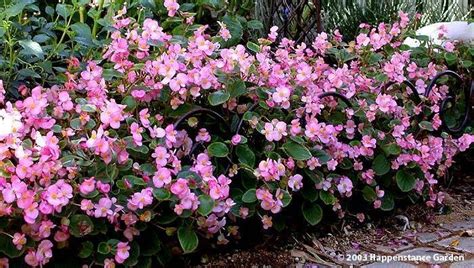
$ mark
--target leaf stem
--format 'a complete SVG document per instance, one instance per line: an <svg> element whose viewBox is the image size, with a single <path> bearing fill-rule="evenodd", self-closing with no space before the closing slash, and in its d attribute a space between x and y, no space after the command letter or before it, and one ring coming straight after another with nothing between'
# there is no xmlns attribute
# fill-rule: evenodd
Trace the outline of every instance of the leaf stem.
<svg viewBox="0 0 474 268"><path fill-rule="evenodd" d="M92 35L94 39L98 39L96 37L98 25L98 21L104 4L104 0L99 0L98 9L96 14L95 14L93 27L92 30Z"/></svg>

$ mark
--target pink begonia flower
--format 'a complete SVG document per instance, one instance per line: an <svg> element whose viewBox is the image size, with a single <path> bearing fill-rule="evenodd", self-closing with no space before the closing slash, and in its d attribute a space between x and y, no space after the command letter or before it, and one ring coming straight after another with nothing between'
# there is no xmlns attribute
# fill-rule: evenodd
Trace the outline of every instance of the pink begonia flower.
<svg viewBox="0 0 474 268"><path fill-rule="evenodd" d="M273 224L272 219L272 217L270 216L264 215L262 218L263 227L265 230L271 228Z"/></svg>
<svg viewBox="0 0 474 268"><path fill-rule="evenodd" d="M111 101L107 103L106 107L102 111L100 115L100 119L102 123L106 126L109 126L115 129L119 129L121 121L125 119L123 112L126 106L125 105L117 104L113 98Z"/></svg>
<svg viewBox="0 0 474 268"><path fill-rule="evenodd" d="M56 226L52 221L48 220L43 220L45 221L42 221L38 232L40 237L45 238L49 237L51 234L51 230Z"/></svg>
<svg viewBox="0 0 474 268"><path fill-rule="evenodd" d="M218 181L209 181L210 192L209 193L212 199L217 200L222 199L226 199L229 195L229 190L230 190L229 186L231 182L232 181L225 176L224 175L220 175L217 180Z"/></svg>
<svg viewBox="0 0 474 268"><path fill-rule="evenodd" d="M257 176L257 177L261 177L266 181L271 181L280 180L280 176L281 178L285 173L286 168L285 167L281 162L281 160L276 161L272 159L268 159L266 160L262 160L259 164L257 169L255 172Z"/></svg>
<svg viewBox="0 0 474 268"><path fill-rule="evenodd" d="M66 206L69 202L69 201L73 196L72 194L73 190L72 186L61 179L62 180L59 180L54 184L48 187L46 193L46 199L49 204L54 207L57 212L61 211L62 207Z"/></svg>
<svg viewBox="0 0 474 268"><path fill-rule="evenodd" d="M94 177L90 177L92 178L86 179L80 184L79 189L82 194L86 195L94 191L95 190L95 186L96 182Z"/></svg>
<svg viewBox="0 0 474 268"><path fill-rule="evenodd" d="M114 260L106 258L104 261L104 268L115 268L116 266Z"/></svg>
<svg viewBox="0 0 474 268"><path fill-rule="evenodd" d="M171 155L169 154L167 149L163 147L159 146L158 145L155 149L153 154L152 155L153 158L155 158L155 162L158 168L159 167L164 167L168 163L168 159Z"/></svg>
<svg viewBox="0 0 474 268"><path fill-rule="evenodd" d="M150 127L150 122L149 120L150 116L148 108L147 108L140 110L139 114L140 122L143 126L143 127L147 128Z"/></svg>
<svg viewBox="0 0 474 268"><path fill-rule="evenodd" d="M152 192L152 188L146 188L138 192L137 192L133 194L131 199L128 200L127 206L130 210L134 211L138 209L142 209L147 206L152 204L153 200Z"/></svg>
<svg viewBox="0 0 474 268"><path fill-rule="evenodd" d="M404 27L408 26L409 20L408 14L402 11L398 11L400 12L398 14L400 18L400 24L401 28L406 28Z"/></svg>
<svg viewBox="0 0 474 268"><path fill-rule="evenodd" d="M453 42L447 41L443 44L444 49L448 52L453 52L455 48L455 44L454 46Z"/></svg>
<svg viewBox="0 0 474 268"><path fill-rule="evenodd" d="M158 188L162 188L165 184L166 185L170 184L172 179L170 170L166 168L159 168L155 173L153 177L153 182L154 186Z"/></svg>
<svg viewBox="0 0 474 268"><path fill-rule="evenodd" d="M209 142L211 141L211 137L209 133L205 128L201 128L198 133L198 134L195 139L196 142Z"/></svg>
<svg viewBox="0 0 474 268"><path fill-rule="evenodd" d="M340 194L347 197L350 197L352 194L353 183L352 182L349 178L344 176L344 177L341 178L337 186L337 188Z"/></svg>
<svg viewBox="0 0 474 268"><path fill-rule="evenodd" d="M27 241L26 237L24 233L14 233L12 241L14 245L15 245L18 250L21 250L26 243Z"/></svg>
<svg viewBox="0 0 474 268"><path fill-rule="evenodd" d="M86 142L87 149L88 148L93 149L97 153L106 153L109 151L110 147L107 139L104 135L104 131L101 125L100 127L96 130L98 131L93 130L91 136Z"/></svg>
<svg viewBox="0 0 474 268"><path fill-rule="evenodd" d="M373 204L373 207L376 209L380 208L382 203L381 200L375 200Z"/></svg>
<svg viewBox="0 0 474 268"><path fill-rule="evenodd" d="M98 218L105 217L106 217L113 214L113 212L111 209L113 203L111 199L109 198L104 197L100 199L98 203L94 205L94 209L95 209L94 213L94 217Z"/></svg>
<svg viewBox="0 0 474 268"><path fill-rule="evenodd" d="M280 191L278 188L275 200L272 194L266 189L264 189L260 188L256 190L256 195L257 199L261 201L260 206L265 210L269 210L273 213L277 213L280 212L281 208L282 208L283 204L280 198L284 197L279 195Z"/></svg>
<svg viewBox="0 0 474 268"><path fill-rule="evenodd" d="M165 8L168 10L168 16L170 17L174 17L176 13L180 6L177 2L177 0L165 0L164 3Z"/></svg>
<svg viewBox="0 0 474 268"><path fill-rule="evenodd" d="M285 122L279 121L275 119L270 123L265 123L264 128L261 133L265 135L265 136L268 141L277 141L281 140L283 136L287 136L287 126Z"/></svg>
<svg viewBox="0 0 474 268"><path fill-rule="evenodd" d="M221 37L225 40L223 41L227 41L231 38L231 34L229 30L227 29L226 25L222 22L218 21L218 23L220 27L219 33L218 33L220 37Z"/></svg>
<svg viewBox="0 0 474 268"><path fill-rule="evenodd" d="M170 189L172 193L176 195L180 198L184 198L190 191L188 185L188 181L184 179L180 178L174 183L173 183Z"/></svg>
<svg viewBox="0 0 474 268"><path fill-rule="evenodd" d="M242 136L238 134L237 134L233 136L231 140L232 145L234 145L234 146L239 144L242 140Z"/></svg>
<svg viewBox="0 0 474 268"><path fill-rule="evenodd" d="M241 218L245 219L248 216L249 212L249 208L245 207L241 207L239 210L239 214Z"/></svg>
<svg viewBox="0 0 474 268"><path fill-rule="evenodd" d="M291 90L287 87L280 86L282 87L276 87L276 93L275 91L272 95L272 100L276 103L281 104L283 108L288 109L290 105L289 100L291 94Z"/></svg>
<svg viewBox="0 0 474 268"><path fill-rule="evenodd" d="M288 185L293 191L297 191L303 187L303 185L302 181L303 177L299 174L294 174L296 175L291 176L288 181Z"/></svg>
<svg viewBox="0 0 474 268"><path fill-rule="evenodd" d="M37 249L36 251L30 250L25 256L25 262L29 265L34 267L38 266L42 266L48 263L50 259L52 256L52 249L53 245L51 241L47 240L42 240L39 244Z"/></svg>
<svg viewBox="0 0 474 268"><path fill-rule="evenodd" d="M115 257L115 261L120 264L124 262L127 258L128 259L130 254L129 253L130 247L128 244L128 242L119 242L117 245L117 247Z"/></svg>
<svg viewBox="0 0 474 268"><path fill-rule="evenodd" d="M141 133L143 133L144 129L137 124L135 122L131 124L130 129L134 143L137 146L142 146L142 137Z"/></svg>
<svg viewBox="0 0 474 268"><path fill-rule="evenodd" d="M393 111L394 107L398 106L396 102L391 95L385 94L379 94L376 99L376 103L378 106L379 110L385 113L390 112L388 111Z"/></svg>
<svg viewBox="0 0 474 268"><path fill-rule="evenodd" d="M270 29L270 34L269 32L268 39L271 41L275 41L278 35L278 27L276 26L272 26Z"/></svg>
<svg viewBox="0 0 474 268"><path fill-rule="evenodd" d="M149 127L148 129L150 133L150 137L155 138L163 138L166 134L165 130L162 128L155 126L153 127Z"/></svg>

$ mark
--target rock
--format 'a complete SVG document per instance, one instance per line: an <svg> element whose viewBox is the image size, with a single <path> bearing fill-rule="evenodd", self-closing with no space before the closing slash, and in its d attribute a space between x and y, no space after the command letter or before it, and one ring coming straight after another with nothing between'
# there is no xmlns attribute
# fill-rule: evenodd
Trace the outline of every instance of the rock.
<svg viewBox="0 0 474 268"><path fill-rule="evenodd" d="M453 231L467 230L474 229L474 218L472 218L470 219L465 221L461 221L452 223L444 224L442 227L448 230Z"/></svg>
<svg viewBox="0 0 474 268"><path fill-rule="evenodd" d="M436 242L436 244L447 248L455 249L461 251L470 253L474 253L474 238L470 237L465 237L455 236Z"/></svg>
<svg viewBox="0 0 474 268"><path fill-rule="evenodd" d="M433 241L439 238L440 236L438 234L434 233L419 233L416 235L417 241L418 241L422 243L428 243Z"/></svg>
<svg viewBox="0 0 474 268"><path fill-rule="evenodd" d="M453 268L469 268L474 267L474 259L470 260L467 260L453 263L448 267Z"/></svg>

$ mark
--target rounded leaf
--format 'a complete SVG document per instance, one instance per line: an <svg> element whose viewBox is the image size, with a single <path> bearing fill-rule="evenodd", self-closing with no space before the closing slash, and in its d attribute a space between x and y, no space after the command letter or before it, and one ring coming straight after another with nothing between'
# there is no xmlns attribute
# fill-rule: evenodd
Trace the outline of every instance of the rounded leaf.
<svg viewBox="0 0 474 268"><path fill-rule="evenodd" d="M178 230L178 239L182 248L184 252L184 253L188 253L192 252L197 248L199 240L197 235L191 226L181 226Z"/></svg>
<svg viewBox="0 0 474 268"><path fill-rule="evenodd" d="M291 157L296 160L307 160L311 158L312 156L310 151L304 146L295 142L291 141L287 142L283 145L283 148L287 154Z"/></svg>
<svg viewBox="0 0 474 268"><path fill-rule="evenodd" d="M207 147L208 152L210 156L219 157L225 157L229 154L229 150L227 146L224 143L220 142L214 142Z"/></svg>
<svg viewBox="0 0 474 268"><path fill-rule="evenodd" d="M248 189L250 190L246 191L242 197L242 201L246 203L252 203L256 201L257 201L256 193L256 189Z"/></svg>
<svg viewBox="0 0 474 268"><path fill-rule="evenodd" d="M230 97L230 93L229 93L225 91L218 91L212 93L208 96L208 100L210 104L210 105L215 106L225 103Z"/></svg>
<svg viewBox="0 0 474 268"><path fill-rule="evenodd" d="M205 195L200 195L199 198L199 202L200 202L198 210L198 213L204 216L205 216L209 215L214 207L215 204L213 199L209 196Z"/></svg>
<svg viewBox="0 0 474 268"><path fill-rule="evenodd" d="M323 215L323 211L321 207L319 205L307 202L304 202L302 206L302 212L304 217L309 224L314 225L318 224L321 220Z"/></svg>
<svg viewBox="0 0 474 268"><path fill-rule="evenodd" d="M396 181L397 185L400 189L400 190L404 192L408 192L412 190L415 186L416 182L416 178L410 173L404 170L399 170L396 175Z"/></svg>
<svg viewBox="0 0 474 268"><path fill-rule="evenodd" d="M372 164L372 168L377 175L381 176L387 174L390 170L391 166L389 161L388 160L383 154L380 154L376 156Z"/></svg>

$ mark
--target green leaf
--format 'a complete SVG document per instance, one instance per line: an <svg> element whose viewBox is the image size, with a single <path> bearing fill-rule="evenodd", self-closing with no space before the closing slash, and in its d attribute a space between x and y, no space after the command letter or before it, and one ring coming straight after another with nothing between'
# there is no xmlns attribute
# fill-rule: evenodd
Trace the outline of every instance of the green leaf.
<svg viewBox="0 0 474 268"><path fill-rule="evenodd" d="M87 258L91 255L94 250L94 246L92 242L88 241L85 241L81 243L81 248L78 254L79 257L82 258Z"/></svg>
<svg viewBox="0 0 474 268"><path fill-rule="evenodd" d="M28 4L34 3L34 1L30 1L32 0L28 1L15 1L17 2L13 5L4 10L3 10L2 14L6 17L4 17L5 21L12 17L19 15L24 9ZM11 1L6 2L9 3L11 3Z"/></svg>
<svg viewBox="0 0 474 268"><path fill-rule="evenodd" d="M457 57L456 53L450 52L446 52L448 53L445 53L444 57L448 65L454 65L457 61L458 57Z"/></svg>
<svg viewBox="0 0 474 268"><path fill-rule="evenodd" d="M230 93L230 97L235 98L244 94L248 91L247 90L245 83L242 80L238 79L240 80L235 80L231 83L228 86L228 92Z"/></svg>
<svg viewBox="0 0 474 268"><path fill-rule="evenodd" d="M23 48L24 49L20 52L23 54L29 56L33 56L43 59L44 53L41 46L37 42L30 40L21 40L18 42Z"/></svg>
<svg viewBox="0 0 474 268"><path fill-rule="evenodd" d="M253 203L257 201L256 193L256 189L250 189L246 191L242 197L242 201L245 203Z"/></svg>
<svg viewBox="0 0 474 268"><path fill-rule="evenodd" d="M423 121L419 123L419 127L422 129L430 131L433 131L434 129L432 123L427 121Z"/></svg>
<svg viewBox="0 0 474 268"><path fill-rule="evenodd" d="M247 146L249 145L238 145L236 148L236 154L238 158L239 162L240 162L249 166L252 167L255 165L255 155L252 150Z"/></svg>
<svg viewBox="0 0 474 268"><path fill-rule="evenodd" d="M86 24L84 23L78 22L71 25L71 29L76 33L75 40L77 42L87 46L92 45L93 45L92 39L92 35L90 27Z"/></svg>
<svg viewBox="0 0 474 268"><path fill-rule="evenodd" d="M415 186L416 182L416 178L410 173L402 169L403 170L399 170L396 175L396 182L398 186L403 192L407 192L412 190Z"/></svg>
<svg viewBox="0 0 474 268"><path fill-rule="evenodd" d="M305 219L309 224L314 226L314 225L318 224L321 220L323 215L323 211L319 205L307 202L304 202L301 207L303 215Z"/></svg>
<svg viewBox="0 0 474 268"><path fill-rule="evenodd" d="M317 200L318 198L318 193L315 188L316 187L303 187L300 191L304 199L309 200L307 201L313 202Z"/></svg>
<svg viewBox="0 0 474 268"><path fill-rule="evenodd" d="M206 195L200 195L199 197L200 205L199 203L198 213L202 215L202 216L206 216L210 214L215 205L214 201L210 196Z"/></svg>
<svg viewBox="0 0 474 268"><path fill-rule="evenodd" d="M81 110L85 112L96 112L97 109L95 105L89 104L85 104L81 105Z"/></svg>
<svg viewBox="0 0 474 268"><path fill-rule="evenodd" d="M11 237L5 234L1 233L0 236L0 253L2 253L6 255L7 257L11 258L15 258L22 255L23 251L18 250L13 243Z"/></svg>
<svg viewBox="0 0 474 268"><path fill-rule="evenodd" d="M373 188L369 186L365 186L362 191L363 197L366 201L371 202L375 201L377 198L376 192L375 192Z"/></svg>
<svg viewBox="0 0 474 268"><path fill-rule="evenodd" d="M314 184L318 184L323 182L323 178L324 176L322 172L320 171L314 170L310 170L307 168L303 170L304 173Z"/></svg>
<svg viewBox="0 0 474 268"><path fill-rule="evenodd" d="M295 142L291 141L287 142L283 145L283 148L287 154L291 157L296 160L307 160L311 158L312 156L309 150L304 146Z"/></svg>
<svg viewBox="0 0 474 268"><path fill-rule="evenodd" d="M336 203L337 199L334 195L326 191L320 191L319 193L319 197L323 202L326 205L334 205Z"/></svg>
<svg viewBox="0 0 474 268"><path fill-rule="evenodd" d="M210 105L215 106L222 104L229 100L230 96L230 93L225 91L221 91L214 92L209 95L208 98Z"/></svg>
<svg viewBox="0 0 474 268"><path fill-rule="evenodd" d="M106 167L107 181L116 181L114 180L118 177L119 171L119 170L115 164L111 164L113 165L107 165Z"/></svg>
<svg viewBox="0 0 474 268"><path fill-rule="evenodd" d="M387 159L383 154L380 154L376 156L372 164L372 168L375 172L377 175L381 176L387 174L390 170L391 166L389 161Z"/></svg>
<svg viewBox="0 0 474 268"><path fill-rule="evenodd" d="M157 200L161 201L165 200L169 200L171 198L171 194L170 191L164 188L156 188L154 189L153 190L153 195Z"/></svg>
<svg viewBox="0 0 474 268"><path fill-rule="evenodd" d="M70 222L70 232L73 236L77 237L81 237L86 235L90 233L94 230L94 225L90 218L86 215L80 214L76 214L71 217Z"/></svg>
<svg viewBox="0 0 474 268"><path fill-rule="evenodd" d="M191 226L180 226L178 230L178 239L182 248L184 252L185 253L189 253L194 251L197 247L199 242L198 237L194 230L193 230Z"/></svg>
<svg viewBox="0 0 474 268"><path fill-rule="evenodd" d="M122 101L121 103L127 106L126 109L127 111L131 111L135 109L137 107L137 103L135 99L131 96L126 96Z"/></svg>
<svg viewBox="0 0 474 268"><path fill-rule="evenodd" d="M111 246L108 243L104 242L100 242L98 245L97 252L101 254L105 255L109 254L111 250Z"/></svg>
<svg viewBox="0 0 474 268"><path fill-rule="evenodd" d="M292 197L287 191L283 191L283 198L281 199L282 203L282 207L287 207L290 203L292 199Z"/></svg>
<svg viewBox="0 0 474 268"><path fill-rule="evenodd" d="M312 154L317 158L318 158L321 164L324 164L331 160L330 154L329 156L326 152L326 151L318 149L313 149L315 150L311 150Z"/></svg>
<svg viewBox="0 0 474 268"><path fill-rule="evenodd" d="M225 15L222 20L224 22L231 34L231 38L223 43L224 47L228 47L234 45L236 45L241 39L243 35L243 28L241 23L236 16L226 15Z"/></svg>
<svg viewBox="0 0 474 268"><path fill-rule="evenodd" d="M263 23L258 20L251 20L247 22L247 26L249 29L258 30L263 29L264 26Z"/></svg>
<svg viewBox="0 0 474 268"><path fill-rule="evenodd" d="M223 143L221 142L214 142L207 147L208 152L210 156L221 157L225 157L228 155L229 151L228 147Z"/></svg>
<svg viewBox="0 0 474 268"><path fill-rule="evenodd" d="M70 14L68 10L68 7L64 4L57 4L56 7L56 12L62 17L65 21Z"/></svg>
<svg viewBox="0 0 474 268"><path fill-rule="evenodd" d="M133 187L134 186L138 186L137 185L141 186L145 186L148 184L143 180L144 179L133 175L127 175L122 178L125 179L131 183Z"/></svg>
<svg viewBox="0 0 474 268"><path fill-rule="evenodd" d="M145 256L153 256L157 254L162 248L162 245L159 234L153 229L149 228L143 233L142 234L144 238L144 243L140 243L140 250L142 255Z"/></svg>
<svg viewBox="0 0 474 268"><path fill-rule="evenodd" d="M75 118L71 120L70 123L71 128L75 130L80 130L82 126L81 127L81 122L80 118Z"/></svg>
<svg viewBox="0 0 474 268"><path fill-rule="evenodd" d="M389 143L391 144L387 144L383 146L382 147L383 151L388 155L399 155L401 152L401 148L395 143Z"/></svg>
<svg viewBox="0 0 474 268"><path fill-rule="evenodd" d="M256 53L260 52L260 48L259 45L250 41L248 41L247 44L247 48L252 51Z"/></svg>
<svg viewBox="0 0 474 268"><path fill-rule="evenodd" d="M389 194L385 194L385 195L382 201L381 208L382 211L390 211L394 209L395 203L393 197Z"/></svg>

